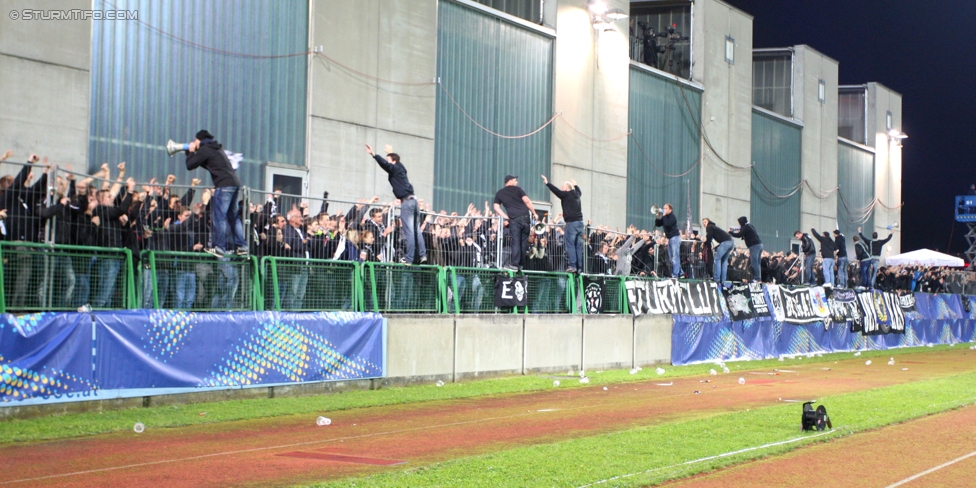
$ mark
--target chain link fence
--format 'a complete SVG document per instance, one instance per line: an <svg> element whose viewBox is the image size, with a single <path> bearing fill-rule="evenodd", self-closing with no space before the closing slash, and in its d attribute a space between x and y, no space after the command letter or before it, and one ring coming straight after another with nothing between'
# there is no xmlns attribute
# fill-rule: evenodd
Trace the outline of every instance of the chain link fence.
<svg viewBox="0 0 976 488"><path fill-rule="evenodd" d="M141 308L176 309L195 311L245 311L258 309L256 290L259 282L256 272L256 259L243 256L218 258L205 253L166 251L143 251L140 268L141 296Z"/></svg>
<svg viewBox="0 0 976 488"><path fill-rule="evenodd" d="M443 268L436 266L410 266L386 263L374 263L370 262L365 264L364 283L365 287L364 306L365 311L388 313L439 313L446 312L446 280Z"/></svg>
<svg viewBox="0 0 976 488"><path fill-rule="evenodd" d="M264 309L269 310L302 311L363 311L363 293L361 263L346 261L331 261L314 259L282 258L268 256L261 259L261 273L264 289Z"/></svg>

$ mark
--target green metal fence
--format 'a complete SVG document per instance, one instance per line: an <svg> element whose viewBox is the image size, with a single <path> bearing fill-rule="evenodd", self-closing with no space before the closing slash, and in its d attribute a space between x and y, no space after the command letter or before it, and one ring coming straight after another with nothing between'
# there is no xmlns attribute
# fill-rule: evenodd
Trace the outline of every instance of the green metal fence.
<svg viewBox="0 0 976 488"><path fill-rule="evenodd" d="M577 309L575 287L575 281L572 274L559 272L542 272L524 271L527 278L529 304L520 311L527 313L574 313Z"/></svg>
<svg viewBox="0 0 976 488"><path fill-rule="evenodd" d="M140 269L141 297L138 305L145 308L177 309L197 311L247 311L260 309L259 281L256 258L238 257L219 258L205 253L166 251L142 251Z"/></svg>
<svg viewBox="0 0 976 488"><path fill-rule="evenodd" d="M272 257L266 257L261 259L261 272L264 294L264 309L269 310L304 311L363 311L363 288L361 266L358 262Z"/></svg>
<svg viewBox="0 0 976 488"><path fill-rule="evenodd" d="M411 266L395 264L370 262L365 264L365 276L364 311L390 313L446 313L446 281L444 269L436 266Z"/></svg>
<svg viewBox="0 0 976 488"><path fill-rule="evenodd" d="M128 249L45 244L20 242L1 242L0 247L0 285L4 293L0 297L0 312L29 312L74 310L86 305L94 309L127 309L136 307L133 275L132 256Z"/></svg>
<svg viewBox="0 0 976 488"><path fill-rule="evenodd" d="M447 267L445 273L448 280L446 313L498 313L502 311L494 306L494 289L495 277L500 274L512 276L512 271L498 269L459 267Z"/></svg>
<svg viewBox="0 0 976 488"><path fill-rule="evenodd" d="M626 292L624 284L625 277L618 276L598 275L584 275L579 275L577 284L578 288L577 298L580 305L581 313L586 314L587 310L586 304L587 292L585 278L603 278L602 309L604 314L614 314L629 313L629 308L627 304Z"/></svg>

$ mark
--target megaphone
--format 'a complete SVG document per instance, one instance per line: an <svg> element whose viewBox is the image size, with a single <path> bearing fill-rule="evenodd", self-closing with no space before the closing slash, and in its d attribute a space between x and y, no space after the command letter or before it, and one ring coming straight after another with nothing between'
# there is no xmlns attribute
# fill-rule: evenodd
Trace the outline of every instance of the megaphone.
<svg viewBox="0 0 976 488"><path fill-rule="evenodd" d="M650 209L651 213L657 215L662 213L662 208L655 204Z"/></svg>
<svg viewBox="0 0 976 488"><path fill-rule="evenodd" d="M891 231L891 230L899 228L899 224L898 222L894 222L894 223L888 226L887 225L887 230Z"/></svg>
<svg viewBox="0 0 976 488"><path fill-rule="evenodd" d="M167 152L170 157L174 156L177 152L185 151L189 149L189 143L178 143L172 140L168 140L165 148Z"/></svg>
<svg viewBox="0 0 976 488"><path fill-rule="evenodd" d="M537 222L533 227L533 231L536 235L540 235L544 234L547 230L547 228L546 224L542 222Z"/></svg>

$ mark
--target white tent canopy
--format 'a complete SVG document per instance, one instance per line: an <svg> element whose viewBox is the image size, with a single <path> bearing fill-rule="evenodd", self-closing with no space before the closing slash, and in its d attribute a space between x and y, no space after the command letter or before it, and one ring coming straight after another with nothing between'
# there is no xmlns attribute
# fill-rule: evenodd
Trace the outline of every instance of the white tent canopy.
<svg viewBox="0 0 976 488"><path fill-rule="evenodd" d="M953 256L926 249L921 249L889 257L885 261L886 265L893 266L917 265L935 267L960 267L965 266L964 260Z"/></svg>

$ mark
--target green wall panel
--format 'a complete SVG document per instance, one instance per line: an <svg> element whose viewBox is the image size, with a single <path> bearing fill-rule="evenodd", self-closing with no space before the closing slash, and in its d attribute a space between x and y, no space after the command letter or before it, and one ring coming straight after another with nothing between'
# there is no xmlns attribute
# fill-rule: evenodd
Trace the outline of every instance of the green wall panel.
<svg viewBox="0 0 976 488"><path fill-rule="evenodd" d="M752 158L754 166L751 185L751 212L750 219L757 229L764 244L764 249L770 252L785 251L789 250L789 242L800 225L800 192L792 192L801 179L801 128L760 112L753 112L752 143Z"/></svg>
<svg viewBox="0 0 976 488"><path fill-rule="evenodd" d="M550 173L551 126L525 138L508 139L492 135L476 124L508 137L533 132L552 117L553 38L459 4L445 0L439 2L437 72L443 86L457 104L442 89L438 89L435 127L434 204L436 209L463 212L470 202L481 208L502 187L504 174L514 174L520 177L520 184L533 200L548 200L548 194L538 175Z"/></svg>
<svg viewBox="0 0 976 488"><path fill-rule="evenodd" d="M857 227L863 227L867 233L873 230L873 211L868 215L863 210L871 204L874 198L874 154L858 147L839 141L838 148L838 181L843 201L839 198L837 211L839 227L846 237L851 258L853 258L853 245L851 238L857 234Z"/></svg>
<svg viewBox="0 0 976 488"><path fill-rule="evenodd" d="M680 222L686 221L690 201L693 225L699 221L700 183L701 179L699 122L701 115L701 92L679 83L661 77L639 68L632 67L630 71L629 121L633 133L628 143L627 206L627 222L643 229L653 230L654 220L648 209L653 205L671 203Z"/></svg>

